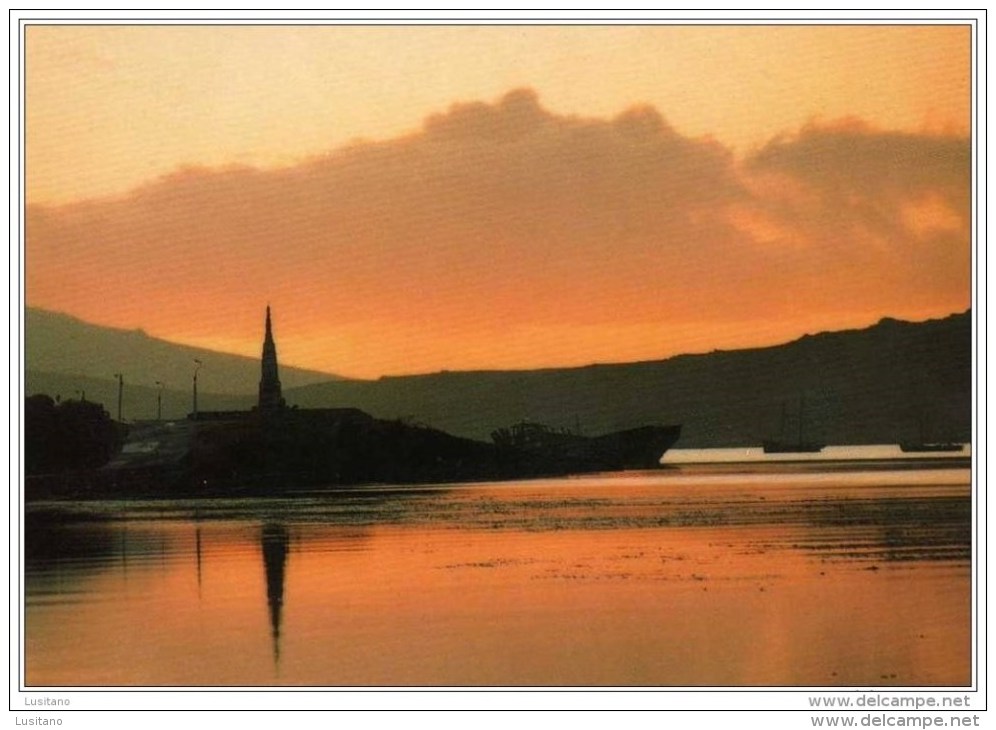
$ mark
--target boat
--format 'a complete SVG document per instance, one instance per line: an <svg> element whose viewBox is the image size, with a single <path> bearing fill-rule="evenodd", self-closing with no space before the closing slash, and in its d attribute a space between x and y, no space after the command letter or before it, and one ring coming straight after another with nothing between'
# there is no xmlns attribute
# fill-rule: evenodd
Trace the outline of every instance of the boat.
<svg viewBox="0 0 996 730"><path fill-rule="evenodd" d="M491 435L503 464L517 464L525 471L536 471L544 473L577 473L659 468L664 454L680 437L682 425L650 425L617 431L591 437L566 429L557 429L535 422L523 421L509 427L496 430Z"/></svg>
<svg viewBox="0 0 996 730"><path fill-rule="evenodd" d="M951 441L931 441L928 433L927 418L925 413L921 413L917 419L918 431L918 439L901 441L899 445L902 452L907 453L926 453L957 452L963 451L963 444Z"/></svg>
<svg viewBox="0 0 996 730"><path fill-rule="evenodd" d="M800 397L798 416L798 428L797 437L794 441L786 439L766 439L761 442L764 453L772 454L817 453L822 451L826 444L803 439L804 413L804 399ZM782 431L784 434L786 421L786 410L784 402L782 408Z"/></svg>
<svg viewBox="0 0 996 730"><path fill-rule="evenodd" d="M900 450L905 453L924 453L947 452L960 452L964 450L964 445L959 443L949 442L935 442L931 443L917 442L900 442Z"/></svg>

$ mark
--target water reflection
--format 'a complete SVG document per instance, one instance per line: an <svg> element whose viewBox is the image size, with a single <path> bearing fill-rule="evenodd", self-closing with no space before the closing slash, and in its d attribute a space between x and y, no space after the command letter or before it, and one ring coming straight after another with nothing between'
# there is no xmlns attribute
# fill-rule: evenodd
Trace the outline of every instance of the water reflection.
<svg viewBox="0 0 996 730"><path fill-rule="evenodd" d="M195 545L196 561L197 575L198 595L200 598L202 586L202 560L201 537L201 527L198 522L195 531Z"/></svg>
<svg viewBox="0 0 996 730"><path fill-rule="evenodd" d="M960 685L970 680L971 492L967 473L932 471L926 474L869 472L823 477L806 474L632 474L443 489L389 489L302 498L32 506L26 520L26 684L31 686L268 685L350 686L555 685L755 686L760 685Z"/></svg>
<svg viewBox="0 0 996 730"><path fill-rule="evenodd" d="M289 540L289 532L284 525L270 523L263 526L260 537L266 580L266 590L273 649L274 665L279 672L281 616L284 596L285 568L288 554Z"/></svg>
<svg viewBox="0 0 996 730"><path fill-rule="evenodd" d="M111 524L103 521L94 522L68 512L33 510L25 514L25 527L24 544L26 565L29 569L35 567L40 568L71 557L81 560L107 560L119 553L123 562L127 560L128 547L124 531L115 530Z"/></svg>

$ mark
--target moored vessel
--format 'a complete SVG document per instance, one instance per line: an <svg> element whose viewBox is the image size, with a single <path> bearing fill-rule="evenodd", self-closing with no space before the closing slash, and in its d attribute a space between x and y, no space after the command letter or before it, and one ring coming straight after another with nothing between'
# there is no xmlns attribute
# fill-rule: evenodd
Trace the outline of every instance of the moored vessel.
<svg viewBox="0 0 996 730"><path fill-rule="evenodd" d="M800 395L798 411L797 436L796 440L783 439L766 439L761 442L764 453L777 454L806 453L818 453L822 451L826 444L804 439L803 433L804 425L804 398ZM782 404L781 428L783 435L786 430L787 417L785 403Z"/></svg>
<svg viewBox="0 0 996 730"><path fill-rule="evenodd" d="M681 433L682 425L648 425L590 437L565 429L558 430L542 424L524 421L510 427L498 429L492 433L492 439L503 463L518 462L533 469L553 473L573 473L658 468L666 451L676 443Z"/></svg>

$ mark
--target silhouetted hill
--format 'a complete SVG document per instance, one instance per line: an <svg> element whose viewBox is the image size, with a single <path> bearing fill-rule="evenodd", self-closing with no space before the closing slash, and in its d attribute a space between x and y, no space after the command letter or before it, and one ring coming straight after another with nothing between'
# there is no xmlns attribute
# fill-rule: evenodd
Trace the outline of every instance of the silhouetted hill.
<svg viewBox="0 0 996 730"><path fill-rule="evenodd" d="M306 407L356 407L383 418L407 418L459 435L486 440L494 428L527 419L557 427L578 428L590 435L651 423L684 423L680 447L759 445L762 438L797 432L800 401L805 400L805 435L834 444L863 443L894 443L904 439L969 441L971 432L971 384L972 362L971 317L969 312L915 324L885 318L871 328L811 335L781 346L675 357L663 361L522 372L446 372L419 376L383 378L376 381L335 381L286 390L287 401Z"/></svg>
<svg viewBox="0 0 996 730"><path fill-rule="evenodd" d="M487 440L493 430L526 419L591 435L649 424L683 423L685 428L677 447L758 445L763 438L796 433L800 400L805 400L805 436L831 443L893 443L903 440L970 440L971 431L972 320L969 312L916 324L886 319L867 329L815 334L781 346L675 357L660 361L531 371L453 372L359 381L281 367L281 378L287 403L308 407L353 407L381 418L420 422L459 436ZM38 310L28 310L26 333L26 395L40 393L76 399L82 394L116 414L117 385L112 373L125 375L124 419L156 417L156 379L168 384L163 393L163 417L180 418L192 409L192 360L200 358L199 403L200 410L248 409L256 403L260 361L162 342L138 332L111 330Z"/></svg>
<svg viewBox="0 0 996 730"><path fill-rule="evenodd" d="M42 392L67 398L78 398L75 392L85 390L88 399L103 402L110 412L115 413L117 392L114 373L122 373L125 382L127 399L135 403L152 403L152 410L141 414L124 409L125 419L154 416L156 381L177 392L164 399L172 407L185 402L183 414L191 408L194 359L204 363L199 373L200 408L220 408L225 403L233 404L255 396L260 378L260 363L257 359L176 344L150 337L140 330L122 330L93 325L63 314L27 307L25 314L25 363L28 376L28 394ZM331 380L335 375L283 366L280 375L284 388ZM239 396L234 402L220 396Z"/></svg>

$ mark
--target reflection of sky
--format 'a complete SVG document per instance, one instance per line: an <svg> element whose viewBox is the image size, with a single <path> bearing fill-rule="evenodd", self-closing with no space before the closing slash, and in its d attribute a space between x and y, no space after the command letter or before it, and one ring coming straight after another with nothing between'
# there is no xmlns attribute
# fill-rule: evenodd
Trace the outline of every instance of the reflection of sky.
<svg viewBox="0 0 996 730"><path fill-rule="evenodd" d="M806 478L770 488L738 482L674 485L658 474L652 484L641 478L562 480L554 484L459 488L416 503L423 517L365 526L308 520L306 510L287 522L261 518L267 501L246 502L240 519L143 521L131 531L149 537L124 542L127 560L116 554L79 560L67 555L43 567L47 588L72 587L73 604L36 599L37 574L28 578L28 681L32 684L174 685L259 684L357 685L840 684L958 684L968 681L970 576L968 559L932 564L891 559L933 500L969 499L967 486L822 487ZM866 517L894 505L891 528L868 524ZM279 665L275 662L274 607L280 601Z"/></svg>

